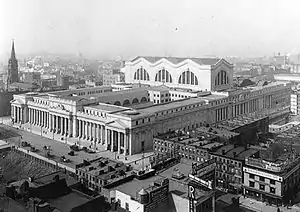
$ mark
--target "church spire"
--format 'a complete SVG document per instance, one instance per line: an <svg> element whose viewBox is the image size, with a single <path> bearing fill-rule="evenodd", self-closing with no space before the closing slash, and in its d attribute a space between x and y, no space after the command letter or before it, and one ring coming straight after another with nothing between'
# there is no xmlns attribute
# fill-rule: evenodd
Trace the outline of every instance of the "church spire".
<svg viewBox="0 0 300 212"><path fill-rule="evenodd" d="M14 42L14 38L12 41L12 46L11 55L11 59L15 59L16 58L15 51Z"/></svg>

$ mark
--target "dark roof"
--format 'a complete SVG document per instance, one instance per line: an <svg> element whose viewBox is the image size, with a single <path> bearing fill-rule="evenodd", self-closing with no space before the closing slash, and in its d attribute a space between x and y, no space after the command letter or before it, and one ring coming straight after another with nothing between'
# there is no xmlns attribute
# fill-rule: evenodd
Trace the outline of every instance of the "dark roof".
<svg viewBox="0 0 300 212"><path fill-rule="evenodd" d="M47 201L51 204L50 205L64 212L69 212L74 208L84 204L91 200L89 197L85 195L75 191L73 191L65 195L61 196L61 197L49 200Z"/></svg>
<svg viewBox="0 0 300 212"><path fill-rule="evenodd" d="M200 65L214 65L221 59L219 58L188 58L170 57L155 57L147 56L145 57L139 56L135 58L130 62L133 62L141 58L143 58L152 63L154 63L162 59L165 59L174 64L177 64L185 60L189 59L196 63L198 63Z"/></svg>

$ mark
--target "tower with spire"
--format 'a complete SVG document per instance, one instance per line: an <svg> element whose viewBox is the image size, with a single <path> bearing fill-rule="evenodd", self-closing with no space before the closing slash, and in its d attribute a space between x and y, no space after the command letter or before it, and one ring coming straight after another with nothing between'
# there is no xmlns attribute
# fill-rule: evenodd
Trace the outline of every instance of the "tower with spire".
<svg viewBox="0 0 300 212"><path fill-rule="evenodd" d="M8 62L8 83L7 83L8 85L19 81L18 76L18 61L17 61L15 53L14 40L12 42L12 46L11 55Z"/></svg>

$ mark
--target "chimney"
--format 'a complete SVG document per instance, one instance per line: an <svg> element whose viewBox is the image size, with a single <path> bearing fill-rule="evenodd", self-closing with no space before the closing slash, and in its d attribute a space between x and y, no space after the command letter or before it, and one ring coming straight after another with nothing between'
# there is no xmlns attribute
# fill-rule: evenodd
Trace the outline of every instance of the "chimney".
<svg viewBox="0 0 300 212"><path fill-rule="evenodd" d="M236 157L236 152L233 152L233 156Z"/></svg>
<svg viewBox="0 0 300 212"><path fill-rule="evenodd" d="M225 150L223 149L222 151L222 155L225 155Z"/></svg>

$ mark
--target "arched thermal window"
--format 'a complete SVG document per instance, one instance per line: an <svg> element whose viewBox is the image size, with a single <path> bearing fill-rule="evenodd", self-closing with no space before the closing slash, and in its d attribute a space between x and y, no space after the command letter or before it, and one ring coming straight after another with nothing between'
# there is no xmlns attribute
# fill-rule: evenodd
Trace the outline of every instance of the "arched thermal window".
<svg viewBox="0 0 300 212"><path fill-rule="evenodd" d="M179 84L183 84L198 85L198 80L194 73L188 70L186 71L184 71L180 76L178 82Z"/></svg>
<svg viewBox="0 0 300 212"><path fill-rule="evenodd" d="M121 106L121 102L120 101L116 101L115 103L114 101L114 105Z"/></svg>
<svg viewBox="0 0 300 212"><path fill-rule="evenodd" d="M163 69L158 71L155 77L155 81L163 82L172 83L172 77L170 73L166 70L163 67Z"/></svg>
<svg viewBox="0 0 300 212"><path fill-rule="evenodd" d="M123 106L127 106L130 105L130 102L127 98L125 101L124 99Z"/></svg>
<svg viewBox="0 0 300 212"><path fill-rule="evenodd" d="M229 83L229 80L227 72L226 72L222 70L219 72L218 73L215 79L215 85L225 85Z"/></svg>
<svg viewBox="0 0 300 212"><path fill-rule="evenodd" d="M134 75L134 80L141 80L148 81L150 80L148 72L142 67L138 69L137 69Z"/></svg>

